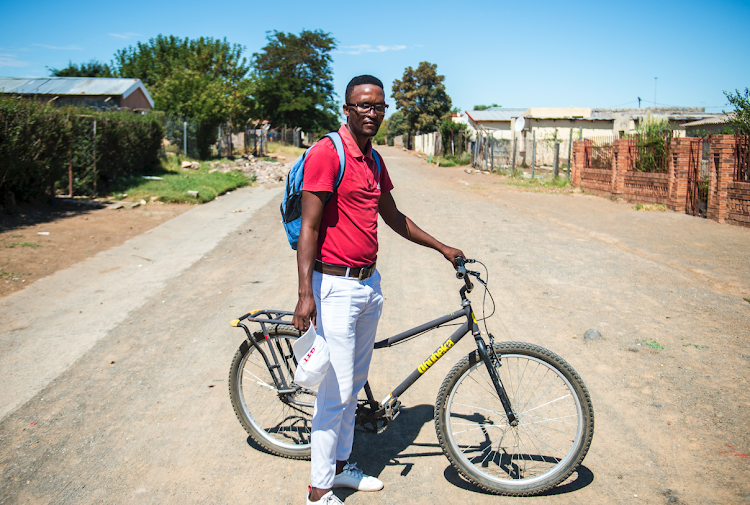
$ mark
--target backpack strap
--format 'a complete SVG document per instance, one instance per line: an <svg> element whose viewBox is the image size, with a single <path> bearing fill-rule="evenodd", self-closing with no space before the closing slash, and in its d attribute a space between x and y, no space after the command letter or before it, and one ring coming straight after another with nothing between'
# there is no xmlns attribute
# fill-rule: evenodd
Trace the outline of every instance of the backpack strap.
<svg viewBox="0 0 750 505"><path fill-rule="evenodd" d="M332 142L336 150L339 157L339 169L334 191L339 187L343 179L346 167L345 151L344 150L343 142L339 133L337 132L331 132L325 135L325 137L328 137Z"/></svg>
<svg viewBox="0 0 750 505"><path fill-rule="evenodd" d="M381 170L381 159L379 153L373 149L374 157L378 170L378 184L380 184Z"/></svg>

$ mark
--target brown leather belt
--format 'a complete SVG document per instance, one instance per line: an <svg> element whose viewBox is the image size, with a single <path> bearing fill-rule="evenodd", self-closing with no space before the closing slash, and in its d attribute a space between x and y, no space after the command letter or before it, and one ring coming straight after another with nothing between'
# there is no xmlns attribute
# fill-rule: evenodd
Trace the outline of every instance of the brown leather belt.
<svg viewBox="0 0 750 505"><path fill-rule="evenodd" d="M365 267L352 268L343 266L327 264L316 260L314 267L314 270L328 275L340 276L357 278L360 281L371 277L375 271L376 265L375 263Z"/></svg>

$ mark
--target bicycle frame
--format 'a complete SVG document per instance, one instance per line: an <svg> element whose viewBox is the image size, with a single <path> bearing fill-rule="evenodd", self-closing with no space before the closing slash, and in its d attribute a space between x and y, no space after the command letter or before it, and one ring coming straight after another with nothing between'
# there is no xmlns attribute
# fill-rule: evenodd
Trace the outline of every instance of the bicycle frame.
<svg viewBox="0 0 750 505"><path fill-rule="evenodd" d="M480 357L486 366L492 382L504 408L509 422L512 426L517 425L517 417L511 406L504 388L493 365L469 301L462 292L462 308L458 311L443 316L381 341L374 343L374 350L393 346L404 340L429 330L437 328L448 322L465 317L466 321L439 347L426 359L380 403L375 400L368 382L364 387L367 401L375 413L391 420L397 416L400 403L398 398L451 349L470 331L474 337ZM291 325L291 321L283 317L293 316L293 312L270 310L261 310L249 313L231 322L232 326L239 326L245 330L248 342L253 345L263 358L272 376L279 394L292 393L299 389L299 386L291 387L286 381L283 375L275 371L283 367L272 346L268 346L272 354L271 361L256 343L250 331L242 321L255 322L260 324L265 340L270 339L266 325L280 324ZM296 361L290 348L288 355L278 343L277 350L281 356L284 365L290 370L289 360L291 359L296 367Z"/></svg>

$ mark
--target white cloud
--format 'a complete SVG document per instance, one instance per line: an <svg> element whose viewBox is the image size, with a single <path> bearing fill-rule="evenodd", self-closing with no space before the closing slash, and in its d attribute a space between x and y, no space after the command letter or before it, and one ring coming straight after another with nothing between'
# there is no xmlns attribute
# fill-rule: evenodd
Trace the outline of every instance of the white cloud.
<svg viewBox="0 0 750 505"><path fill-rule="evenodd" d="M373 46L369 44L359 44L361 45L341 46L337 52L354 55L365 53L377 53L389 51L398 51L408 48L404 45L390 45L392 46L381 45Z"/></svg>
<svg viewBox="0 0 750 505"><path fill-rule="evenodd" d="M9 54L0 54L0 67L22 67L29 66L29 63L24 61L18 60L15 55Z"/></svg>
<svg viewBox="0 0 750 505"><path fill-rule="evenodd" d="M84 49L80 47L75 45L65 46L59 47L61 46L54 46L43 44L31 44L34 46L40 47L53 50L82 50Z"/></svg>
<svg viewBox="0 0 750 505"><path fill-rule="evenodd" d="M142 34L130 32L125 32L127 33L111 33L107 34L109 35L116 38L124 39L128 39L132 37L135 37L142 36Z"/></svg>

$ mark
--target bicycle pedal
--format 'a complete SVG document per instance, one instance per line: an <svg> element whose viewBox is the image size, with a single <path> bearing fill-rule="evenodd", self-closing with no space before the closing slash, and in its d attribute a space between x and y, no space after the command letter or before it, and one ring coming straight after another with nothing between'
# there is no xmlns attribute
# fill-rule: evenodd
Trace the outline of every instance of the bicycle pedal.
<svg viewBox="0 0 750 505"><path fill-rule="evenodd" d="M385 417L390 421L394 420L400 414L400 410L401 402L397 399L393 399L384 405L385 413Z"/></svg>

